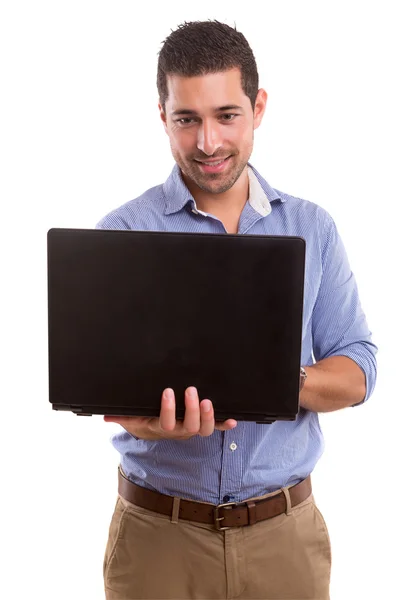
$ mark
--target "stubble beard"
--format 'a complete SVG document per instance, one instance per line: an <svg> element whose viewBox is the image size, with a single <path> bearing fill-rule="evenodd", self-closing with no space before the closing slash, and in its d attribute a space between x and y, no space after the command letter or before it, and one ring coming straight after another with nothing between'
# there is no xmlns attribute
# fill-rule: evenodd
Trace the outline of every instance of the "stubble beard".
<svg viewBox="0 0 400 600"><path fill-rule="evenodd" d="M234 185L241 175L245 167L247 166L248 158L240 160L237 164L233 164L230 168L228 173L212 173L206 174L200 172L200 168L195 165L191 159L182 160L180 156L171 149L174 158L179 167L184 175L188 178L204 192L214 194L221 194L229 190ZM234 154L230 160L235 161L239 156Z"/></svg>

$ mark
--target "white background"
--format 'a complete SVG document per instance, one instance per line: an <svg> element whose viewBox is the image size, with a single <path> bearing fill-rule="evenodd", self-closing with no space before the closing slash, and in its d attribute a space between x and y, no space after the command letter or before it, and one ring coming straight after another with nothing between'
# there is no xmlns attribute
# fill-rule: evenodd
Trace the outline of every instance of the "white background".
<svg viewBox="0 0 400 600"><path fill-rule="evenodd" d="M326 450L313 475L314 494L329 526L333 551L331 600L384 599L399 597L398 571L399 497L395 493L398 478L399 360L398 174L399 156L398 24L394 2L350 2L269 1L220 4L179 2L154 4L129 1L3 2L0 17L1 92L1 356L1 517L2 559L1 596L6 600L29 598L68 600L103 599L102 561L116 493L118 456L108 441L116 426L102 422L102 417L78 418L72 414L52 411L47 396L47 328L46 231L52 227L92 228L103 215L165 179L174 165L157 111L156 64L161 42L183 20L216 18L235 26L246 35L258 61L260 82L270 95L264 122L256 134L252 163L274 187L321 204L332 214L343 237L374 339L379 347L379 378L374 394L366 405L320 416L326 442Z"/></svg>

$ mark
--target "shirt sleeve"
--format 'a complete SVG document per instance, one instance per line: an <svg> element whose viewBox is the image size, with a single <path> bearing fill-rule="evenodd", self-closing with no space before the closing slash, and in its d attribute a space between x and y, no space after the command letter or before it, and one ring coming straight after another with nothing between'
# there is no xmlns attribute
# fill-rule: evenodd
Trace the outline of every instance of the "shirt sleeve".
<svg viewBox="0 0 400 600"><path fill-rule="evenodd" d="M376 357L377 347L372 341L372 337L360 301L356 281L350 267L345 249L335 224L329 214L324 211L323 218L321 246L322 272L321 283L313 311L312 323L313 341L313 351L316 361L333 356L346 356L355 361L364 372L366 380L366 393L363 401L352 406L357 406L364 403L370 396L375 386L377 369Z"/></svg>

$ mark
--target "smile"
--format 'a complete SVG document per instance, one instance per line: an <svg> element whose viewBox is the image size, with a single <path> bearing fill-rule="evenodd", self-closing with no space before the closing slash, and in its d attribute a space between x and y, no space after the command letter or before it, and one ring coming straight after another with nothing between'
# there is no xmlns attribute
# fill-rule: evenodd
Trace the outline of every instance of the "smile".
<svg viewBox="0 0 400 600"><path fill-rule="evenodd" d="M210 173L220 172L224 170L228 162L231 157L229 155L228 157L214 161L200 161L195 158L195 162L199 165L203 172Z"/></svg>
<svg viewBox="0 0 400 600"><path fill-rule="evenodd" d="M206 162L204 161L197 161L200 162L206 165L215 166L222 163L222 162L227 159L223 159L219 161Z"/></svg>

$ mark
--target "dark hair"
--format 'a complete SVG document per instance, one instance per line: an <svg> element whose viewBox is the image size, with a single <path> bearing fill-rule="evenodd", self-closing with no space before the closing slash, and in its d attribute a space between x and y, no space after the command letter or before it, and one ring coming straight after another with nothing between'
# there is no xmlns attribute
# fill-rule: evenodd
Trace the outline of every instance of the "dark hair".
<svg viewBox="0 0 400 600"><path fill-rule="evenodd" d="M228 25L215 21L204 21L184 22L164 40L162 48L159 53L157 79L157 84L160 102L164 110L168 96L167 77L170 73L188 77L220 72L233 68L239 68L241 72L241 82L243 91L250 99L253 111L258 90L258 75L256 62L252 51L244 35Z"/></svg>

